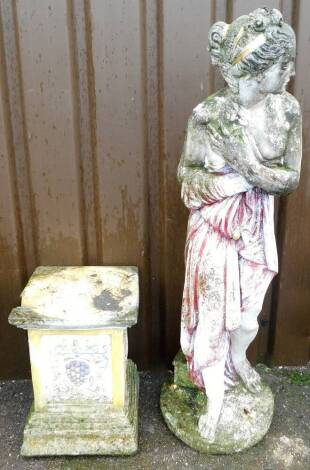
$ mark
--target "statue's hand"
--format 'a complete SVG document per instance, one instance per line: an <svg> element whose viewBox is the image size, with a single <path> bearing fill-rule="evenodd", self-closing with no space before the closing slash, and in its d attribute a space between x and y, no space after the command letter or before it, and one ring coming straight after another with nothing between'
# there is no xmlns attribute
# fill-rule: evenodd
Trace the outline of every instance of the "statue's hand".
<svg viewBox="0 0 310 470"><path fill-rule="evenodd" d="M240 171L240 165L243 166L245 160L247 161L247 165L254 163L261 162L262 158L256 146L250 144L251 138L247 133L247 128L239 125L235 125L231 124L222 124L217 130L213 124L208 125L209 137L211 145L215 152L223 156L227 163L231 165L236 171Z"/></svg>
<svg viewBox="0 0 310 470"><path fill-rule="evenodd" d="M240 155L240 146L244 150L245 143L242 129L222 124L217 130L213 124L208 124L207 128L209 132L209 137L211 146L214 151L219 154L223 156L228 163L233 163L236 159L236 155Z"/></svg>
<svg viewBox="0 0 310 470"><path fill-rule="evenodd" d="M226 128L222 127L220 132L220 128L216 129L215 127L212 123L208 123L207 127L209 139L211 146L212 150L216 153L223 156L226 154L226 150L227 142L229 139L229 133Z"/></svg>

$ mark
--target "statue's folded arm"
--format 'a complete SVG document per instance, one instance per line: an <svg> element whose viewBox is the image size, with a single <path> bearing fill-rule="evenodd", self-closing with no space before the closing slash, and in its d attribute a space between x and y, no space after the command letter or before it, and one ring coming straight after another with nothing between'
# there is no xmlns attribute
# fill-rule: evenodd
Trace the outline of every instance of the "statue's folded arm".
<svg viewBox="0 0 310 470"><path fill-rule="evenodd" d="M249 145L234 141L232 136L229 136L229 142L227 142L225 148L227 149L224 156L228 164L241 175L243 175L249 183L266 191L267 193L281 195L288 194L297 188L299 182L302 151L301 126L301 118L299 111L292 121L292 126L289 133L288 142L285 153L283 157L284 166L270 167L261 162L261 157L257 154L259 151L252 136L244 128L245 141L249 142Z"/></svg>

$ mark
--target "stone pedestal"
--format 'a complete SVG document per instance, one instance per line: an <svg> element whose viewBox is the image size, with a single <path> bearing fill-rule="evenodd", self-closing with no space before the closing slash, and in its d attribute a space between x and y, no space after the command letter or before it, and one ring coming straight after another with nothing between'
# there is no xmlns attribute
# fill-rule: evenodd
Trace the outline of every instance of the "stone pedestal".
<svg viewBox="0 0 310 470"><path fill-rule="evenodd" d="M160 405L163 416L170 430L181 440L194 449L204 453L215 454L229 454L242 451L258 443L266 434L270 426L273 414L274 401L271 389L264 383L259 393L254 394L247 391L241 383L225 392L224 402L216 432L215 441L211 444L198 433L198 419L207 407L207 398L203 391L199 390L188 378L186 362L183 355L180 351L174 361L174 375L163 384Z"/></svg>
<svg viewBox="0 0 310 470"><path fill-rule="evenodd" d="M137 418L138 376L136 367L127 357L127 328L137 322L139 290L137 269L133 267L40 267L35 270L22 294L21 307L14 308L8 320L11 324L28 330L28 334L34 397L34 401L26 424L21 454L25 456L43 455L108 454L131 454L137 451Z"/></svg>

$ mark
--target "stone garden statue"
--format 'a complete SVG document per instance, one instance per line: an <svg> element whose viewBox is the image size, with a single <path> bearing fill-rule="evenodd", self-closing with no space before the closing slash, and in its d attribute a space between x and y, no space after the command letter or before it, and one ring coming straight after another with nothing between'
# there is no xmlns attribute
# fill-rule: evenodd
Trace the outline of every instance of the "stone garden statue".
<svg viewBox="0 0 310 470"><path fill-rule="evenodd" d="M181 321L181 347L184 354L190 379L207 397L207 404L198 416L197 424L199 436L211 445L215 438L225 396L234 385L240 383L253 397L260 394L264 386L259 375L246 359L246 351L258 332L257 318L261 310L267 288L278 269L273 216L274 195L285 195L296 189L299 181L301 157L301 117L299 103L285 88L293 75L296 50L295 33L283 20L281 13L275 9L261 8L230 23L216 22L209 31L209 48L212 64L218 66L227 85L195 107L189 119L185 143L178 169L178 178L182 187L182 200L190 211L185 254L186 268Z"/></svg>

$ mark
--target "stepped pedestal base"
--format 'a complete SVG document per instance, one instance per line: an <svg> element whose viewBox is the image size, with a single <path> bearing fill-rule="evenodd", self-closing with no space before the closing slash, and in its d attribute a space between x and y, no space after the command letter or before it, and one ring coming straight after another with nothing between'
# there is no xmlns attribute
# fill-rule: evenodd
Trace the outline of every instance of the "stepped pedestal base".
<svg viewBox="0 0 310 470"><path fill-rule="evenodd" d="M138 396L138 375L136 367L132 361L128 360L127 365L127 395L124 409L115 410L108 407L101 409L92 405L86 408L73 405L64 411L46 411L36 412L32 407L30 411L24 432L24 437L21 454L25 456L70 455L129 455L136 452L138 444L137 440Z"/></svg>

